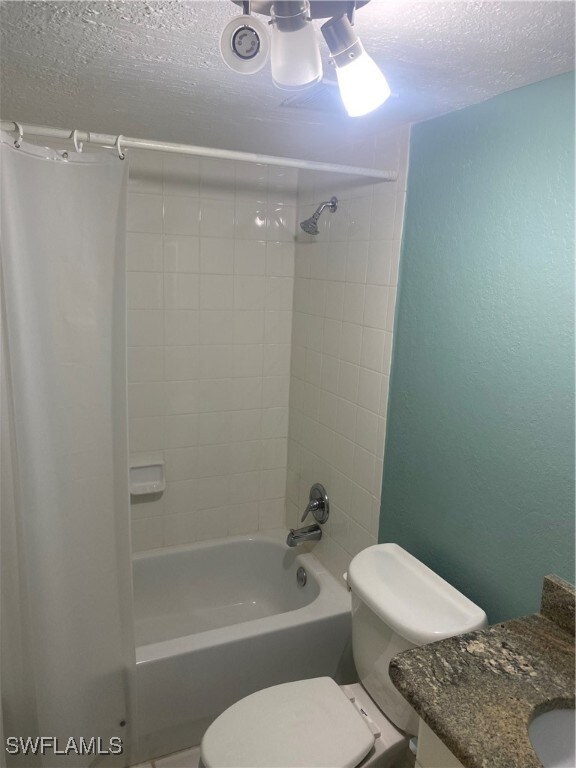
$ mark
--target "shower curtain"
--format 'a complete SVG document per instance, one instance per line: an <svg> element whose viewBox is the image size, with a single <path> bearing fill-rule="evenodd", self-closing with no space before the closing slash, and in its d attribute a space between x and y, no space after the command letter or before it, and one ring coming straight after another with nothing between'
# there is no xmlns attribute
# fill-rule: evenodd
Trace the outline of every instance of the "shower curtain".
<svg viewBox="0 0 576 768"><path fill-rule="evenodd" d="M8 765L73 766L127 764L133 710L131 697L134 662L131 598L126 398L125 277L124 246L127 170L116 154L65 153L24 143L17 149L12 136L1 134L1 212L0 251L2 348L0 390L0 674L4 741L0 750Z"/></svg>

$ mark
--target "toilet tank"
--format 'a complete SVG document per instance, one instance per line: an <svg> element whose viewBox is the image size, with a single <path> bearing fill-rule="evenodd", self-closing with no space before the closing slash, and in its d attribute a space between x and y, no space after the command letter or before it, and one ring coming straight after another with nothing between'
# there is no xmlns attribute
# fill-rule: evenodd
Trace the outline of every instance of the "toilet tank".
<svg viewBox="0 0 576 768"><path fill-rule="evenodd" d="M417 715L390 680L388 669L391 658L402 651L486 626L486 613L426 566L396 544L379 544L363 550L349 564L348 581L352 594L352 642L354 659L361 683L388 718L399 728L409 733L415 733L417 728Z"/></svg>

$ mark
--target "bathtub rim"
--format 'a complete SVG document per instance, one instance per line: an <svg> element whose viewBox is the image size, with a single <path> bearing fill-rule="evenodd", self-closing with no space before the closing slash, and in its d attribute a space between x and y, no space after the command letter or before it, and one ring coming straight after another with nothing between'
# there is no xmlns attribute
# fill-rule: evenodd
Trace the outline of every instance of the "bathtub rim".
<svg viewBox="0 0 576 768"><path fill-rule="evenodd" d="M308 571L316 580L319 586L319 594L312 602L299 608L265 617L251 620L194 634L143 645L136 646L136 661L138 665L212 646L215 642L222 643L224 638L226 643L241 639L273 633L289 627L315 622L338 614L351 612L350 596L343 580L339 582L318 559L312 552L298 549L291 550L286 544L287 529L274 529L266 531L262 531L155 549L134 553L132 557L133 561L166 556L173 554L201 549L208 549L226 544L249 541L273 543L288 552L294 551L294 559Z"/></svg>

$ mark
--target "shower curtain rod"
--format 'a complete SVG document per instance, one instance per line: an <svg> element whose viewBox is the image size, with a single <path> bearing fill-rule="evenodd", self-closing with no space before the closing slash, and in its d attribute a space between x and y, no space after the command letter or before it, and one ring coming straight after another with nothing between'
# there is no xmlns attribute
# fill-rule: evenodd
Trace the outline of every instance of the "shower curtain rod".
<svg viewBox="0 0 576 768"><path fill-rule="evenodd" d="M19 127L24 135L29 134L40 137L69 140L73 139L75 134L77 141L109 146L123 149L130 148L158 151L209 158L262 164L304 170L335 173L369 179L376 182L395 182L399 175L392 171L382 171L368 168L342 165L237 151L127 137L122 135L118 136L82 131L72 131L63 129L25 124L16 124L15 122L1 120L1 130L19 133Z"/></svg>

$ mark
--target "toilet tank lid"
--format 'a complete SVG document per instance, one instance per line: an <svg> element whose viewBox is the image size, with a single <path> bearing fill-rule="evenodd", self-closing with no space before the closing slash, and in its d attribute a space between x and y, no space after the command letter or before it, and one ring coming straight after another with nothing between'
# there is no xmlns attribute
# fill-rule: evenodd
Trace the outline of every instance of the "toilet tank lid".
<svg viewBox="0 0 576 768"><path fill-rule="evenodd" d="M384 622L405 639L418 646L486 626L487 618L484 611L426 566L399 546L392 543L369 546L353 558L348 569L348 584L354 594L359 598Z"/></svg>

